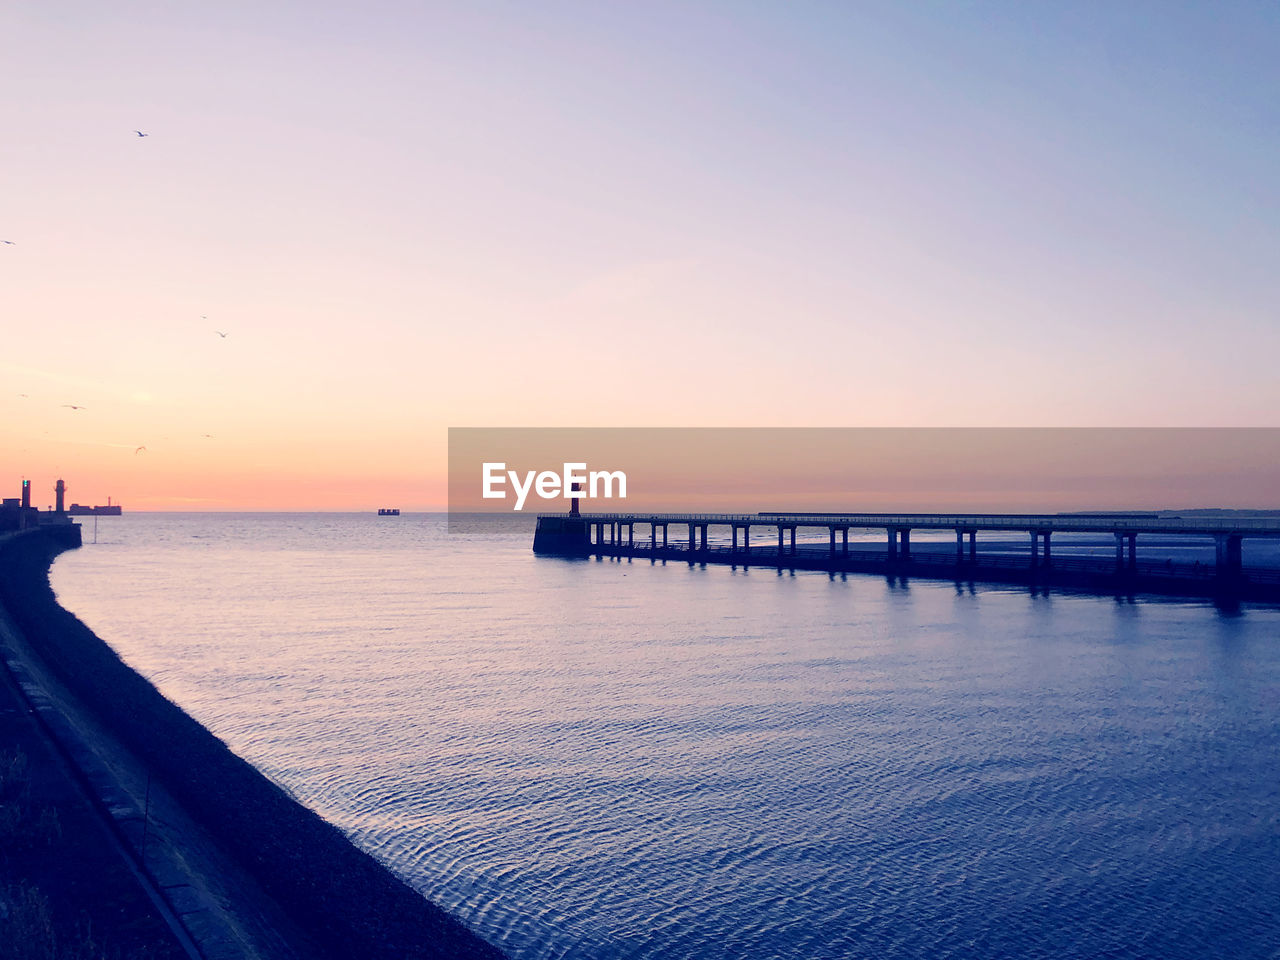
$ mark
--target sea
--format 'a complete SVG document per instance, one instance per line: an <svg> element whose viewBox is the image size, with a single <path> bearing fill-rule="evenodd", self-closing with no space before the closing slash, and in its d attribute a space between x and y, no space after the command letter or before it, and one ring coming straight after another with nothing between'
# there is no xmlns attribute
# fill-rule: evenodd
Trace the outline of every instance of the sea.
<svg viewBox="0 0 1280 960"><path fill-rule="evenodd" d="M136 514L84 520L85 546L56 560L51 577L60 601L160 689L244 757L423 893L518 960L853 958L1273 958L1280 956L1280 608L922 580L636 560L569 560L533 556L531 520L518 516L449 523L442 514Z"/></svg>

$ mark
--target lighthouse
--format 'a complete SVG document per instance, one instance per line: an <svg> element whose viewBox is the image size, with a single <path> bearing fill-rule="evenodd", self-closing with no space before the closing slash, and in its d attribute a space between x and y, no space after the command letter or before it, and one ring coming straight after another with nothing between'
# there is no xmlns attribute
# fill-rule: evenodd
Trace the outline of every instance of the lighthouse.
<svg viewBox="0 0 1280 960"><path fill-rule="evenodd" d="M55 486L55 511L60 514L64 512L65 484L62 479L58 479Z"/></svg>

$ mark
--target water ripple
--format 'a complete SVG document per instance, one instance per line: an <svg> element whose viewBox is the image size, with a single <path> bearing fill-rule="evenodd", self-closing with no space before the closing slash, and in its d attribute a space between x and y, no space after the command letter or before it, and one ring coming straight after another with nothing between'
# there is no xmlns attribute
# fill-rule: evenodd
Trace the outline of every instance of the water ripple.
<svg viewBox="0 0 1280 960"><path fill-rule="evenodd" d="M397 525L357 516L135 516L100 525L100 545L59 559L53 581L64 601L158 685L240 752L418 888L522 960L800 958L1276 958L1280 846L1280 613L1260 607L1228 619L1200 603L1144 603L932 584L658 564L537 561L524 531L445 538L438 518L404 516Z"/></svg>

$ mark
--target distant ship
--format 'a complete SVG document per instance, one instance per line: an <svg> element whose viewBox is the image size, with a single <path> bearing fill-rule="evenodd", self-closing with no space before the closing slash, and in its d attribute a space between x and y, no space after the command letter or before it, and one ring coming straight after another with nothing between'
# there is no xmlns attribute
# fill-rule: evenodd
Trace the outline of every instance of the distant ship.
<svg viewBox="0 0 1280 960"><path fill-rule="evenodd" d="M380 508L378 511L378 516L399 516L400 512L399 508Z"/></svg>
<svg viewBox="0 0 1280 960"><path fill-rule="evenodd" d="M122 516L122 505L110 503L112 498L108 497L108 503L104 505L97 505L91 506L72 503L67 510L67 514L73 516Z"/></svg>

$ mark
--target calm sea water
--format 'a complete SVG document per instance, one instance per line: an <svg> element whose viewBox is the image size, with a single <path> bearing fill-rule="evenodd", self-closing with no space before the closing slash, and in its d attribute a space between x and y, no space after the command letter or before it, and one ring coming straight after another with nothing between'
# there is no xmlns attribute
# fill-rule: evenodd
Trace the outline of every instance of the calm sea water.
<svg viewBox="0 0 1280 960"><path fill-rule="evenodd" d="M1203 602L1135 601L921 581L893 585L878 577L534 558L529 525L484 525L450 537L438 515L137 515L99 520L98 541L57 560L52 579L61 599L140 671L254 764L515 958L1259 958L1280 956L1280 610L1260 606L1225 612Z"/></svg>

